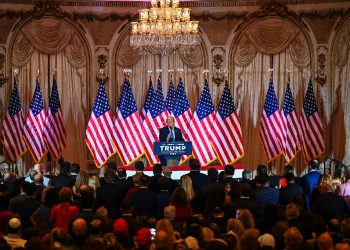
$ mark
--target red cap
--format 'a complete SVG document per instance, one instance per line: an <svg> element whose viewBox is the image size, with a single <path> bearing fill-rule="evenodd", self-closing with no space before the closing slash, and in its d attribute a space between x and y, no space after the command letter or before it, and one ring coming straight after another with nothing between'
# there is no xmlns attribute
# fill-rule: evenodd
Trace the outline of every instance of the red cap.
<svg viewBox="0 0 350 250"><path fill-rule="evenodd" d="M128 233L128 224L124 219L120 218L116 220L113 225L113 233L117 233L120 232L126 234Z"/></svg>
<svg viewBox="0 0 350 250"><path fill-rule="evenodd" d="M135 238L138 245L138 246L145 245L146 245L152 242L151 237L150 229L145 227L137 231L136 236Z"/></svg>

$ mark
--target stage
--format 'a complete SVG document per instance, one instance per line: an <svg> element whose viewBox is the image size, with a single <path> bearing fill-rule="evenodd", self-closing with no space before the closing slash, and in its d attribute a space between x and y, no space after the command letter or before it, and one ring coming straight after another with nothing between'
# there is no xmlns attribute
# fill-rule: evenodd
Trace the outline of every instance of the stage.
<svg viewBox="0 0 350 250"><path fill-rule="evenodd" d="M171 167L172 173L172 178L176 180L179 180L182 175L189 173L190 170L189 166L173 166L175 167ZM234 164L235 171L235 175L232 177L237 178L241 178L245 166L242 164L237 164L235 166ZM224 166L204 166L206 167L201 167L201 172L207 174L207 170L212 167L216 169L220 172L224 170ZM118 166L118 168L123 167L127 170L127 176L131 176L135 174L135 170L133 166ZM144 172L145 174L149 176L153 176L153 168L151 167L145 167Z"/></svg>

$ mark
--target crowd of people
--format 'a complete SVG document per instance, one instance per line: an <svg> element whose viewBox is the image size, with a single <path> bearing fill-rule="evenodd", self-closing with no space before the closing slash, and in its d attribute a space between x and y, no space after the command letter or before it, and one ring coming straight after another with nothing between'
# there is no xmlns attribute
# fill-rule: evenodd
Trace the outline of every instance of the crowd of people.
<svg viewBox="0 0 350 250"><path fill-rule="evenodd" d="M226 165L223 171L219 172L214 168L209 168L206 173L201 173L198 160L193 159L189 161L190 171L177 180L172 179L171 168L157 164L153 166L153 176L149 176L144 173L144 165L141 160L134 163L136 173L132 176L127 176L126 168L116 168L115 164L108 164L101 175L92 174L80 169L79 165L64 161L60 161L60 173L55 176L46 176L41 164L36 164L26 177L18 178L13 172L6 172L2 177L0 188L0 250L22 249L33 250L60 249L83 250L162 249L193 249L232 249L236 250L275 249L345 250L350 248L350 227L349 208L350 186L350 169L345 169L344 176L332 176L319 173L317 160L310 162L310 171L302 177L295 176L293 166L287 165L282 176L269 176L266 165L258 165L254 179L250 170L244 170L241 179L234 179L235 169L232 165Z"/></svg>

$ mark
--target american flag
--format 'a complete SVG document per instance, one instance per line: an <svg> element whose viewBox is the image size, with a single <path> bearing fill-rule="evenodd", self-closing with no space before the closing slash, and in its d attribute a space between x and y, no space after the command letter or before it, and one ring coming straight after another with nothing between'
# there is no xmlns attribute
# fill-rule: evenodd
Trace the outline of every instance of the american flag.
<svg viewBox="0 0 350 250"><path fill-rule="evenodd" d="M172 112L172 113L175 119L175 126L179 127L183 133L183 137L186 141L189 140L188 136L186 132L188 129L188 125L192 118L192 113L185 90L183 81L180 78L177 88L176 87L175 98L174 106ZM189 156L183 156L182 155L180 164L186 160Z"/></svg>
<svg viewBox="0 0 350 250"><path fill-rule="evenodd" d="M168 92L166 98L166 107L169 113L173 113L172 112L174 106L175 96L175 90L174 85L172 80L170 80Z"/></svg>
<svg viewBox="0 0 350 250"><path fill-rule="evenodd" d="M282 134L283 128L282 119L279 110L278 102L276 97L272 80L270 80L268 89L263 110L263 114L260 121L260 137L265 153L268 162L269 162L276 158L281 154L282 150L279 140L282 140Z"/></svg>
<svg viewBox="0 0 350 250"><path fill-rule="evenodd" d="M62 113L60 105L59 92L58 94L57 83L54 79L51 94L49 101L49 105L48 116L47 116L43 131L45 140L52 157L56 160L58 159L61 153L66 146L66 135L65 130Z"/></svg>
<svg viewBox="0 0 350 250"><path fill-rule="evenodd" d="M168 114L164 100L160 79L158 79L157 88L153 95L152 103L145 119L143 123L143 128L142 139L141 141L149 164L153 166L154 164L158 162L157 158L154 154L154 145L153 145L155 141L159 141L159 129L166 126L166 119Z"/></svg>
<svg viewBox="0 0 350 250"><path fill-rule="evenodd" d="M193 150L194 157L199 160L202 165L207 165L216 160L216 155L210 143L210 138L212 130L212 125L214 118L215 113L214 108L210 94L208 82L206 81L198 103L193 117L190 122L188 126L188 134L189 138L192 142Z"/></svg>
<svg viewBox="0 0 350 250"><path fill-rule="evenodd" d="M18 91L17 85L14 79L14 84L7 112L4 116L2 127L2 132L3 146L4 154L7 160L11 163L15 162L22 154L26 152L27 148L25 143L23 139L24 118Z"/></svg>
<svg viewBox="0 0 350 250"><path fill-rule="evenodd" d="M44 142L43 130L47 114L44 108L44 102L42 97L42 93L40 87L38 79L36 82L36 86L33 98L31 102L29 113L27 117L25 126L24 127L24 138L29 149L35 162L38 163L47 152L47 147L45 141Z"/></svg>
<svg viewBox="0 0 350 250"><path fill-rule="evenodd" d="M293 160L298 151L301 149L301 133L299 119L297 115L295 110L295 106L291 89L288 82L284 100L281 112L281 116L284 130L282 132L283 134L281 144L286 164Z"/></svg>
<svg viewBox="0 0 350 250"><path fill-rule="evenodd" d="M304 101L302 113L301 118L301 124L303 139L303 152L306 163L313 159L317 157L325 151L325 145L323 135L323 131L322 122L318 113L317 110L316 102L314 94L311 79L308 85L308 87Z"/></svg>
<svg viewBox="0 0 350 250"><path fill-rule="evenodd" d="M244 155L242 134L241 127L238 114L236 110L234 105L233 100L228 83L226 82L215 118L213 124L213 128L211 137L211 141L219 160L222 165L231 164L239 159Z"/></svg>
<svg viewBox="0 0 350 250"><path fill-rule="evenodd" d="M102 81L99 86L98 92L96 98L89 121L86 128L86 143L93 156L96 166L99 167L103 166L109 158L114 154L116 150L112 133L114 129L113 116L108 103L108 100L104 84Z"/></svg>
<svg viewBox="0 0 350 250"><path fill-rule="evenodd" d="M141 123L145 120L145 119L147 115L148 110L149 110L153 100L153 96L154 92L153 85L151 79L150 79L149 83L149 87L143 108L141 114L140 113Z"/></svg>
<svg viewBox="0 0 350 250"><path fill-rule="evenodd" d="M115 133L117 151L123 165L130 165L136 160L143 155L143 149L141 143L141 137L142 131L140 119L133 93L132 94L132 89L128 80L125 80L123 88L123 92L121 94L122 99L120 101L118 110L116 114L116 118L115 125L116 126Z"/></svg>

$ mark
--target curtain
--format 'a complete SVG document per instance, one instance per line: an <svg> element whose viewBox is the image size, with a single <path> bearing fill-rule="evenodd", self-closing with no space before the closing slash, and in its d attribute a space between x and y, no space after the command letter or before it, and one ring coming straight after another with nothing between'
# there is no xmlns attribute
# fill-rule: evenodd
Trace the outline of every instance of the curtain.
<svg viewBox="0 0 350 250"><path fill-rule="evenodd" d="M311 54L307 40L299 28L293 23L287 19L283 19L275 17L270 17L254 21L238 34L237 39L232 45L232 49L230 52L230 57L233 62L230 72L233 72L233 79L232 86L235 102L237 106L241 120L245 156L239 162L243 164L250 169L255 170L258 164L266 163L266 159L259 139L260 120L271 74L267 71L270 67L270 55L273 55L273 80L276 93L280 108L282 107L288 79L288 71L289 71L291 87L296 106L297 113L301 114L304 96L310 75ZM291 164L296 168L297 174L303 173L305 166L301 151ZM271 163L277 173L281 173L284 166L284 162L283 155ZM314 84L316 92L319 88Z"/></svg>
<svg viewBox="0 0 350 250"><path fill-rule="evenodd" d="M84 45L76 32L71 25L63 21L52 18L46 18L32 21L22 28L16 37L12 52L12 61L15 67L19 68L19 89L23 108L25 116L27 115L35 86L35 81L38 69L40 70L39 79L44 99L45 107L47 110L49 97L51 90L53 75L53 69L56 68L58 89L61 101L61 105L67 137L67 147L62 153L63 158L68 161L80 164L82 169L87 169L87 151L85 143L85 127L88 107L87 102L89 95L87 87L87 81L86 56L84 50ZM28 151L18 163L19 174L24 176L34 163ZM50 167L53 171L57 171L57 162L52 162ZM44 158L44 163L49 164Z"/></svg>

